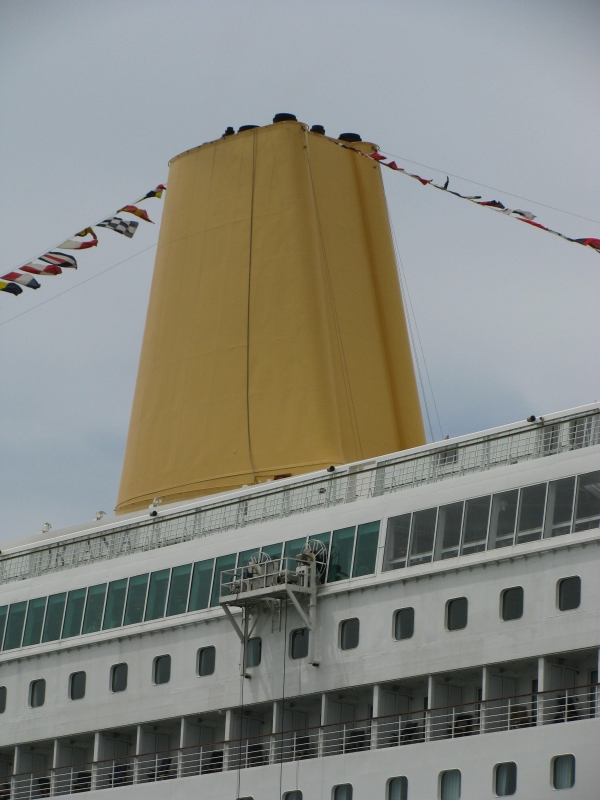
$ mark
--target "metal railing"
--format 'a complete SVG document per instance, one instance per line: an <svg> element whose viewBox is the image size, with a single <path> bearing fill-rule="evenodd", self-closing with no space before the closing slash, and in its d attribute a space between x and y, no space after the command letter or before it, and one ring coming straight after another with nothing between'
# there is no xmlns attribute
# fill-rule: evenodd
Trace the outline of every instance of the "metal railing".
<svg viewBox="0 0 600 800"><path fill-rule="evenodd" d="M298 481L282 488L270 483L269 488L252 491L234 500L213 501L191 510L158 516L154 520L121 525L99 532L87 533L47 545L32 546L24 552L0 557L0 585L135 553L173 545L224 531L368 498L508 465L595 445L600 442L600 412L588 412L568 415L542 424L474 437L458 444L432 445L423 452L379 460L375 466L353 467L325 476Z"/></svg>
<svg viewBox="0 0 600 800"><path fill-rule="evenodd" d="M84 792L289 762L463 737L598 718L598 683L582 686L410 712L250 737L46 770L39 772L18 774L0 781L0 800L34 800L38 798Z"/></svg>
<svg viewBox="0 0 600 800"><path fill-rule="evenodd" d="M308 563L295 558L283 557L246 565L232 570L226 570L221 573L220 592L220 600L232 596L260 590L282 588L288 585L301 589L310 589L310 572Z"/></svg>

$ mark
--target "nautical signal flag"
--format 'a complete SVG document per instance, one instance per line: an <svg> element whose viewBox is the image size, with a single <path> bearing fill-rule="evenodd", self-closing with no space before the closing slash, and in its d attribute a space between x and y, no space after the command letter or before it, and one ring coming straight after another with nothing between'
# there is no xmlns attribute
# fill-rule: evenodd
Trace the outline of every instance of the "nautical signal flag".
<svg viewBox="0 0 600 800"><path fill-rule="evenodd" d="M98 227L103 227L111 229L130 238L132 238L136 231L139 224L136 220L130 221L115 216L98 223Z"/></svg>
<svg viewBox="0 0 600 800"><path fill-rule="evenodd" d="M145 209L141 209L134 205L127 205L120 209L118 213L123 212L127 212L139 217L144 220L154 224L150 219Z"/></svg>
<svg viewBox="0 0 600 800"><path fill-rule="evenodd" d="M20 267L19 269L26 272L37 275L58 275L62 274L62 270L59 266L53 265L47 266L43 264L36 264L32 262Z"/></svg>
<svg viewBox="0 0 600 800"><path fill-rule="evenodd" d="M90 240L80 242L70 239L58 245L60 248L81 250L90 248L98 245L98 239L92 228L88 228L83 231L74 235L79 236L84 236L91 232L93 238Z"/></svg>
<svg viewBox="0 0 600 800"><path fill-rule="evenodd" d="M25 275L18 272L12 271L1 277L3 281L11 281L28 287L29 288L36 289L40 288L41 284L34 278L29 275Z"/></svg>
<svg viewBox="0 0 600 800"><path fill-rule="evenodd" d="M51 251L38 258L38 260L65 268L72 268L77 269L77 261L73 256L55 251Z"/></svg>
<svg viewBox="0 0 600 800"><path fill-rule="evenodd" d="M20 286L13 282L8 282L0 279L0 290L17 296L23 292L23 290Z"/></svg>
<svg viewBox="0 0 600 800"><path fill-rule="evenodd" d="M156 197L160 199L162 196L163 191L165 191L167 187L163 184L159 184L155 189L149 192L142 198L135 203L141 202L146 199Z"/></svg>

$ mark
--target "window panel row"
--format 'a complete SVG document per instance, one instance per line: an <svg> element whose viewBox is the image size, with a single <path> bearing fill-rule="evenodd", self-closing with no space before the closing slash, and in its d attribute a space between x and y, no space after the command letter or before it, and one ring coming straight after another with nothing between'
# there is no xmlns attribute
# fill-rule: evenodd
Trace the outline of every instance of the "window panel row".
<svg viewBox="0 0 600 800"><path fill-rule="evenodd" d="M386 571L524 543L541 539L599 527L600 523L600 470L591 473L470 499L397 516L388 520L383 570Z"/></svg>
<svg viewBox="0 0 600 800"><path fill-rule="evenodd" d="M4 651L76 636L200 610L218 605L222 573L248 564L251 559L264 555L273 558L296 558L307 543L307 537L298 539L232 554L122 579L0 607L0 640ZM374 522L308 537L323 543L327 549L329 566L327 580L331 582L374 573L375 568L380 522Z"/></svg>

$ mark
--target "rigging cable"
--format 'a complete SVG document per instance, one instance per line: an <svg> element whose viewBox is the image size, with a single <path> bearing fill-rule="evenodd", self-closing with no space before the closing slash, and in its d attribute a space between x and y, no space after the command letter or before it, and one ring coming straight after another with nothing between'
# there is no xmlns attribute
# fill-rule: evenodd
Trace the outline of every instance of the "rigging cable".
<svg viewBox="0 0 600 800"><path fill-rule="evenodd" d="M408 163L412 164L432 170L446 176L462 180L473 185L478 186L522 200L533 203L542 207L575 217L580 219L598 224L600 224L600 220L590 218L559 208L501 189L494 187L451 173L446 170L441 170L435 167L417 162L392 153L388 151L383 151L393 158L397 158Z"/></svg>
<svg viewBox="0 0 600 800"><path fill-rule="evenodd" d="M419 363L419 349L422 357L425 372L441 437L443 439L444 435L433 388L419 331L416 317L401 256L393 223L388 211L395 253L399 267L399 276L402 292L406 294L408 302L406 314L410 338L415 358L415 363L424 403L432 441L435 441L424 384ZM411 322L411 315L413 321L419 348L417 349Z"/></svg>

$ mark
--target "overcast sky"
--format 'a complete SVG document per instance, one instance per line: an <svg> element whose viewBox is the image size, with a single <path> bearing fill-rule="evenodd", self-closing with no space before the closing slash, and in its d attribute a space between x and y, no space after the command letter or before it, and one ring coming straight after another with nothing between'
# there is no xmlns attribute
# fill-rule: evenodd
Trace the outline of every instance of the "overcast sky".
<svg viewBox="0 0 600 800"><path fill-rule="evenodd" d="M533 211L541 222L576 237L600 236L600 4L595 0L394 0L389 2L252 0L0 0L0 227L4 273L167 180L169 157L220 135L227 125L268 124L276 112L289 111L308 124L322 123L330 135L354 130L426 177L444 180L448 172L504 191L492 191L453 177L449 186ZM441 423L433 422L433 437L456 435L600 399L600 255L387 171L385 181L393 223ZM115 505L159 227L141 223L134 240L103 231L100 248L81 254L79 271L44 280L42 289L15 297L0 293L0 413L0 541L33 534L48 520L54 529L90 520L99 509L111 512ZM151 218L159 222L161 201L146 202ZM415 167L404 158L436 168Z"/></svg>

